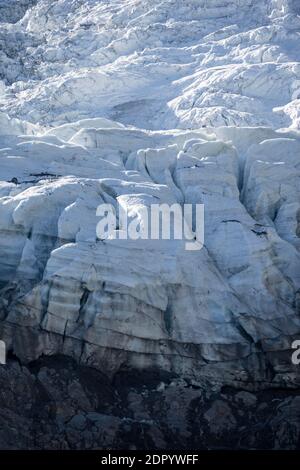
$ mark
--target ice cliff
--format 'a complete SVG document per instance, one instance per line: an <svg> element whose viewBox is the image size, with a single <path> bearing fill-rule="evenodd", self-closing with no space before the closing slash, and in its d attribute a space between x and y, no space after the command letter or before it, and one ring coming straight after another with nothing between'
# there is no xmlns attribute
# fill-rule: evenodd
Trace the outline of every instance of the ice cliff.
<svg viewBox="0 0 300 470"><path fill-rule="evenodd" d="M291 343L300 336L299 295L300 267L300 2L296 0L13 0L0 0L0 337L20 360L27 363L45 355L66 354L111 376L123 368L156 368L188 377L206 377L232 383L286 385L299 384L299 369L291 364ZM155 244L96 239L96 207L103 202L120 203L136 214L143 203L202 203L205 207L205 246L201 251L187 252L179 242Z"/></svg>

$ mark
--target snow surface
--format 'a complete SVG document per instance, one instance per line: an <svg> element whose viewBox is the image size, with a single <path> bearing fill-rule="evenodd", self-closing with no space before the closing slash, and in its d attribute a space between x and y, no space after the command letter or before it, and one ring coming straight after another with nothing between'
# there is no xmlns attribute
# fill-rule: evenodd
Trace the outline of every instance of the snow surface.
<svg viewBox="0 0 300 470"><path fill-rule="evenodd" d="M300 1L296 0L19 0L0 0L0 237L1 335L20 358L31 361L43 354L64 353L111 373L123 366L156 366L186 374L221 375L224 380L254 380L293 383L298 379L288 354L293 338L300 334L299 302L300 170ZM181 242L159 243L96 240L96 208L101 202L120 203L138 215L141 206L160 202L201 203L205 205L205 247L199 252L186 253Z"/></svg>

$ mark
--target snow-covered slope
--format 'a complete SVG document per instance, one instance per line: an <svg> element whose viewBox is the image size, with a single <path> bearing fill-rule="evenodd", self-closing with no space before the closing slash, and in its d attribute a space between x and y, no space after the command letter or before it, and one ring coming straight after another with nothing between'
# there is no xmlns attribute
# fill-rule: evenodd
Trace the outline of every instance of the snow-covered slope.
<svg viewBox="0 0 300 470"><path fill-rule="evenodd" d="M77 119L100 115L145 128L166 129L177 127L191 128L223 125L252 126L299 127L300 69L299 62L299 47L300 5L298 0L125 0L102 1L90 0L43 0L27 13L19 23L2 25L1 38L1 74L6 84L11 86L5 90L1 99L3 110L22 118L51 125ZM20 9L37 2L27 0L9 2L1 0L4 21L9 17L10 10L13 23Z"/></svg>
<svg viewBox="0 0 300 470"><path fill-rule="evenodd" d="M187 375L212 375L227 380L291 383L297 381L297 369L291 365L291 343L300 333L299 303L300 117L300 3L296 0L46 0L14 2L0 0L0 59L0 135L0 231L1 335L21 360L33 360L43 354L65 353L112 374L122 366L158 367ZM135 213L152 202L204 203L205 207L205 247L199 252L186 252L181 242L160 243L96 240L96 207L103 202L123 204Z"/></svg>

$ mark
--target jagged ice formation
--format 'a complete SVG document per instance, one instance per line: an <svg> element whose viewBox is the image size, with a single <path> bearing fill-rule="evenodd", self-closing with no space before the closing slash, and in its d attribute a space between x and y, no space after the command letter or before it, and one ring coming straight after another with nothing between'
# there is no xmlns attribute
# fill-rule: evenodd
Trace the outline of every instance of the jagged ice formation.
<svg viewBox="0 0 300 470"><path fill-rule="evenodd" d="M299 384L299 370L291 364L291 342L300 335L299 299L300 169L300 35L300 3L296 0L40 0L0 1L0 235L1 337L20 360L28 363L44 355L64 354L111 375L124 368L157 368L188 377L205 377L230 383L288 385ZM186 252L181 242L159 243L98 240L96 236L96 207L103 202L120 203L138 215L141 205L156 203L203 203L205 207L205 247L199 252Z"/></svg>

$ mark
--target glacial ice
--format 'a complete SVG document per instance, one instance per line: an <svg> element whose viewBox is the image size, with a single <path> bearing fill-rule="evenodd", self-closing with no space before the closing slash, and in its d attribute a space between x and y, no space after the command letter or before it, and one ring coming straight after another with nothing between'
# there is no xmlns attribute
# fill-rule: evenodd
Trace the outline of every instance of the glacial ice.
<svg viewBox="0 0 300 470"><path fill-rule="evenodd" d="M123 367L157 367L189 376L208 375L228 382L257 380L262 383L299 383L299 374L290 361L292 339L299 337L300 237L300 60L300 3L296 0L21 0L0 0L0 336L20 359L28 362L41 356L62 353L111 374ZM205 247L200 251L188 252L181 241L149 243L144 241L98 240L96 234L96 209L100 203L120 203L133 211L151 203L200 203L205 205Z"/></svg>

